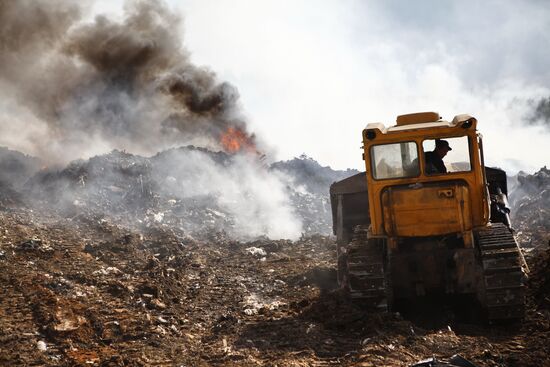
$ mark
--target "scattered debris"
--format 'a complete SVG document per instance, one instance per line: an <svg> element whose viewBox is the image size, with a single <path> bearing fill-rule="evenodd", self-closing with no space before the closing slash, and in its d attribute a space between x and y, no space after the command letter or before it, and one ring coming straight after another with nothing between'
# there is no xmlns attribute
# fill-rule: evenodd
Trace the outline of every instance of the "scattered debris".
<svg viewBox="0 0 550 367"><path fill-rule="evenodd" d="M42 352L46 352L48 348L47 349L47 344L43 341L38 341L36 347L37 345L37 349Z"/></svg>
<svg viewBox="0 0 550 367"><path fill-rule="evenodd" d="M250 254L254 256L263 257L265 257L267 254L265 250L261 248L254 247L245 248L247 249L245 250Z"/></svg>
<svg viewBox="0 0 550 367"><path fill-rule="evenodd" d="M538 195L536 189L515 203L526 206L518 214L516 229L531 245L527 258L531 271L529 283L529 308L525 322L512 328L506 327L464 324L446 319L435 327L409 321L397 313L373 314L348 301L336 284L336 245L330 233L330 213L323 214L323 193L314 184L306 185L307 179L295 178L301 185L287 188L295 197L293 202L305 223L319 219L302 237L295 241L259 237L246 240L234 238L230 231L234 218L211 197L179 197L157 184L164 177L174 185L180 178L172 172L155 173L157 160L169 157L141 158L120 151L94 159L75 162L64 170L39 173L25 185L27 204L4 201L0 185L0 258L2 265L0 278L0 365L127 365L287 365L398 366L413 365L433 353L432 363L459 363L444 357L459 353L477 366L512 365L522 367L548 364L550 360L550 297L550 248L545 225L549 222L546 210L530 211L540 205L528 195ZM231 165L228 155L211 153L222 164ZM272 168L274 174L291 174L279 165ZM288 167L300 168L302 163L294 160ZM316 167L314 162L306 161L307 169ZM45 192L35 191L39 182ZM36 205L31 208L27 202L32 199ZM114 174L108 177L103 174L106 170Z"/></svg>

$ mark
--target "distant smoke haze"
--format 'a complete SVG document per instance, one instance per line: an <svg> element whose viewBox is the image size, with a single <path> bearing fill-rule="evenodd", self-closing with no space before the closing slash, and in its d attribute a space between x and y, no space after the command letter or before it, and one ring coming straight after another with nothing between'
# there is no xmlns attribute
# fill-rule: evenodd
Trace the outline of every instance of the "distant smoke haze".
<svg viewBox="0 0 550 367"><path fill-rule="evenodd" d="M550 97L544 98L533 103L533 111L529 119L532 124L540 124L544 126L550 130Z"/></svg>
<svg viewBox="0 0 550 367"><path fill-rule="evenodd" d="M122 21L114 21L100 14L90 23L81 22L84 10L71 2L37 0L8 1L2 0L0 4L0 93L4 101L0 105L2 125L0 143L52 161L66 161L105 152L117 148L144 154L150 154L171 146L191 143L221 150L220 141L229 128L239 131L246 139L246 145L256 145L256 138L249 132L239 105L239 93L235 87L218 79L213 71L192 64L181 40L181 19L161 3L154 1L136 1L127 3Z"/></svg>
<svg viewBox="0 0 550 367"><path fill-rule="evenodd" d="M480 131L484 137L485 156L488 164L504 168L513 173L521 169L532 172L548 163L550 131L539 126L530 126L525 118L532 109L526 102L550 96L550 32L546 32L550 15L550 3L543 1L427 1L320 1L242 0L207 2L200 0L173 1L185 15L186 44L193 53L193 60L211 66L226 79L238 86L255 132L277 145L279 159L288 159L305 152L333 168L364 168L359 149L362 129L370 122L383 122L386 126L394 124L396 115L422 111L435 111L449 121L457 114L468 113L478 118ZM513 138L515 149L505 149Z"/></svg>

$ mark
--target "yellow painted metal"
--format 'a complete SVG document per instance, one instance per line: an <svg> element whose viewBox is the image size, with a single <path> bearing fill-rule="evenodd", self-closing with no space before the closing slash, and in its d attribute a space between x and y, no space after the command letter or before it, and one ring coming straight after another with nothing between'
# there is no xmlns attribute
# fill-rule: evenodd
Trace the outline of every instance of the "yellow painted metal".
<svg viewBox="0 0 550 367"><path fill-rule="evenodd" d="M430 235L442 235L450 233L461 233L472 229L470 200L468 187L463 184L455 183L441 186L417 188L413 189L407 187L403 188L389 188L382 193L382 204L384 215L384 229L387 235L402 237L414 237Z"/></svg>
<svg viewBox="0 0 550 367"><path fill-rule="evenodd" d="M476 119L467 115L459 115L451 122L409 124L398 129L384 128L382 124L369 125L363 132L363 146L370 207L371 227L371 236L430 236L451 233L466 233L477 227L485 227L489 219L487 188L484 182L484 171L482 166ZM373 145L412 141L417 143L419 157L423 157L422 142L427 139L461 137L468 136L472 171L464 172L456 172L434 175L424 175L424 159L419 159L421 174L417 177L377 180L372 177L370 149Z"/></svg>
<svg viewBox="0 0 550 367"><path fill-rule="evenodd" d="M419 113L415 113L397 116L396 122L397 126L422 123L439 121L440 117L438 112L421 112Z"/></svg>

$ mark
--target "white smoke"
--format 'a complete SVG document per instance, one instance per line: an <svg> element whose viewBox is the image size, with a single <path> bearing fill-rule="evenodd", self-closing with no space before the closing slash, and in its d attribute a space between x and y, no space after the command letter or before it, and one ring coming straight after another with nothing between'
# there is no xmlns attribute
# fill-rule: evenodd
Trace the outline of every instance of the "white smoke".
<svg viewBox="0 0 550 367"><path fill-rule="evenodd" d="M216 198L214 203L234 218L234 236L246 238L261 236L267 236L271 238L281 238L296 239L301 235L302 225L300 218L296 214L288 196L283 179L277 174L269 170L261 161L250 155L240 155L232 157L230 162L221 162L198 150L181 153L174 153L168 163L163 164L162 170L166 174L160 183L178 197L183 198L191 198L203 195L209 195Z"/></svg>

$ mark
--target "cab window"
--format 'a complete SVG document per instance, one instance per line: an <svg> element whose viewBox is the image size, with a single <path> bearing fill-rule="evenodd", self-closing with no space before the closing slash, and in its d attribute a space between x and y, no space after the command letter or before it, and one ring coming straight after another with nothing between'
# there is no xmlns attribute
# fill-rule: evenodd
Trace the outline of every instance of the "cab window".
<svg viewBox="0 0 550 367"><path fill-rule="evenodd" d="M455 137L451 138L445 138L424 140L422 146L424 154L425 175L432 175L470 171L471 169L470 153L468 137Z"/></svg>
<svg viewBox="0 0 550 367"><path fill-rule="evenodd" d="M383 179L398 178L415 177L419 175L418 152L416 141L377 145L372 146L370 150L370 154L372 174L375 179Z"/></svg>

